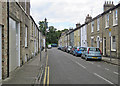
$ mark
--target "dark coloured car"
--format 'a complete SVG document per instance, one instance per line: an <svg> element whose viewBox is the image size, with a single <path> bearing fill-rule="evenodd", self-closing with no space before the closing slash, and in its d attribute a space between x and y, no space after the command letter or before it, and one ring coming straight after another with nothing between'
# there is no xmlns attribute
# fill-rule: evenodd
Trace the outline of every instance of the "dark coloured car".
<svg viewBox="0 0 120 86"><path fill-rule="evenodd" d="M73 52L74 55L77 56L81 56L85 48L86 47L76 47Z"/></svg>
<svg viewBox="0 0 120 86"><path fill-rule="evenodd" d="M73 52L76 47L73 46L70 51L70 54L73 54L74 56Z"/></svg>

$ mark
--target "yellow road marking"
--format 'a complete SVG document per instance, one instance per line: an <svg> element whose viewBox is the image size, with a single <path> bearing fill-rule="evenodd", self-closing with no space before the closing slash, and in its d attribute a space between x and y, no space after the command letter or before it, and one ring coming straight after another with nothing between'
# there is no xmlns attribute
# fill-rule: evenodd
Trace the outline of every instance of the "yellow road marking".
<svg viewBox="0 0 120 86"><path fill-rule="evenodd" d="M47 56L46 62L46 66L47 68L48 60L48 54Z"/></svg>
<svg viewBox="0 0 120 86"><path fill-rule="evenodd" d="M43 86L45 86L46 80L46 75L47 67L45 67L45 72L44 79Z"/></svg>
<svg viewBox="0 0 120 86"><path fill-rule="evenodd" d="M47 78L47 86L49 86L49 72L48 59L48 55L47 53L46 63L45 72L44 76L43 85L44 86L46 85L46 80Z"/></svg>
<svg viewBox="0 0 120 86"><path fill-rule="evenodd" d="M48 69L47 80L47 86L49 86L49 67L48 65Z"/></svg>

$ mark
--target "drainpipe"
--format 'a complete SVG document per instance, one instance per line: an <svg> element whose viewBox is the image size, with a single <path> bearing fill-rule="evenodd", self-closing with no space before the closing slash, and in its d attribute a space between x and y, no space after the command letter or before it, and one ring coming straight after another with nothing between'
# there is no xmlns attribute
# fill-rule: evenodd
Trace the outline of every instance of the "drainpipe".
<svg viewBox="0 0 120 86"><path fill-rule="evenodd" d="M9 0L7 0L7 77L9 77Z"/></svg>

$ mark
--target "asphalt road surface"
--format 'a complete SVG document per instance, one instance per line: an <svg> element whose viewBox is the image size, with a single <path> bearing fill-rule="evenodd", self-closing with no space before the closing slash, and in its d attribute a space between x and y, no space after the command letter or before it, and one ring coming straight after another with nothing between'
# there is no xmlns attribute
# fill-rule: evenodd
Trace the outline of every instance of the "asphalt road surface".
<svg viewBox="0 0 120 86"><path fill-rule="evenodd" d="M53 48L48 50L48 58L49 74L49 83L52 84L118 84L118 66L106 63L106 62L101 61L97 61L89 60L91 61L86 61L80 57L76 57L72 55L62 51L55 49L57 48Z"/></svg>

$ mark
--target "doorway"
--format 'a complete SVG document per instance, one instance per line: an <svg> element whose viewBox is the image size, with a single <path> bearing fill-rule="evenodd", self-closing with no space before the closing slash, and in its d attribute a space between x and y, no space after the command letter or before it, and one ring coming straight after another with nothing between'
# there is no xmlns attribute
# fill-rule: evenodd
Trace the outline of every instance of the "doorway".
<svg viewBox="0 0 120 86"><path fill-rule="evenodd" d="M14 70L19 66L20 66L20 24L18 22L11 18L9 18L9 69L10 67L9 72L10 72Z"/></svg>

